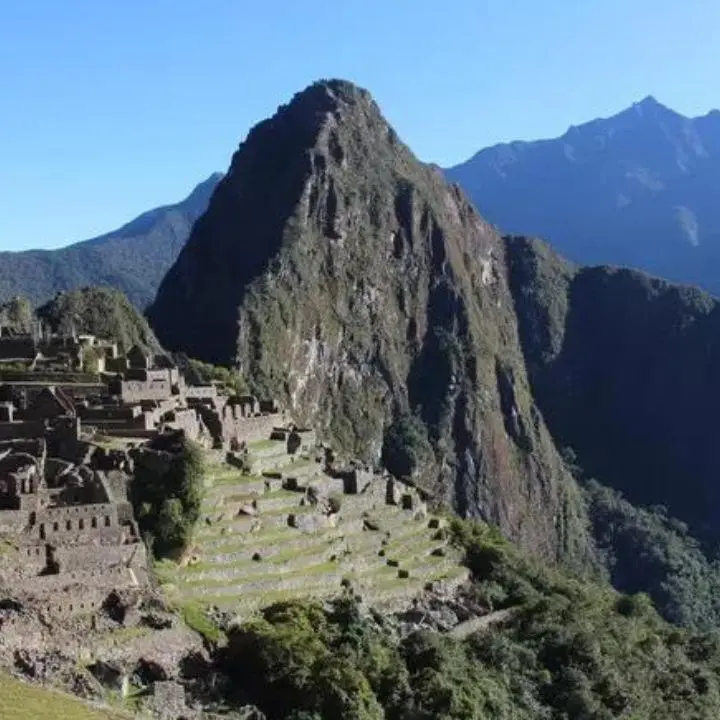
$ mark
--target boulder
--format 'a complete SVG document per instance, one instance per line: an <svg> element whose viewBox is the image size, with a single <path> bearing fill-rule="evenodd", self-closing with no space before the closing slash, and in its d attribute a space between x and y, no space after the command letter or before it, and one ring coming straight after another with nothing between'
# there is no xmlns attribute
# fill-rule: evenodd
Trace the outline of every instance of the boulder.
<svg viewBox="0 0 720 720"><path fill-rule="evenodd" d="M154 612L143 614L140 623L155 630L160 630L172 628L176 623L176 617L170 614L165 615Z"/></svg>
<svg viewBox="0 0 720 720"><path fill-rule="evenodd" d="M168 674L166 670L160 663L148 658L140 658L135 666L132 673L134 681L141 686L148 686L154 683L163 682L168 680Z"/></svg>
<svg viewBox="0 0 720 720"><path fill-rule="evenodd" d="M303 532L310 533L325 529L329 526L328 516L319 513L311 512L313 513L293 514L288 515L288 525L297 529Z"/></svg>
<svg viewBox="0 0 720 720"><path fill-rule="evenodd" d="M267 720L266 715L257 707L249 705L245 705L236 710L236 717L240 720Z"/></svg>
<svg viewBox="0 0 720 720"><path fill-rule="evenodd" d="M144 710L152 717L162 720L174 720L191 717L186 704L184 687L179 683L171 681L155 681L152 686L152 694L143 704ZM191 715L197 717L196 712Z"/></svg>
<svg viewBox="0 0 720 720"><path fill-rule="evenodd" d="M120 663L113 661L105 661L99 660L88 666L89 673L103 686L119 692L123 698L128 694L129 688L129 679L128 674Z"/></svg>
<svg viewBox="0 0 720 720"><path fill-rule="evenodd" d="M102 608L106 615L115 622L130 625L135 624L141 619L137 611L141 601L141 597L138 590L131 588L124 589L115 589L110 592L103 603Z"/></svg>
<svg viewBox="0 0 720 720"><path fill-rule="evenodd" d="M58 651L50 651L46 653L41 653L35 650L21 648L15 650L13 658L15 668L22 674L31 679L42 682L51 681L59 676L63 670L73 663L72 659L63 655Z"/></svg>

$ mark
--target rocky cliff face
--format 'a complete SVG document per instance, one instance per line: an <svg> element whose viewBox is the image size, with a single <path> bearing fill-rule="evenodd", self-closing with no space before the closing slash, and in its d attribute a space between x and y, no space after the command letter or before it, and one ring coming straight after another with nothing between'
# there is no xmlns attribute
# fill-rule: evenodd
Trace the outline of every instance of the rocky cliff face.
<svg viewBox="0 0 720 720"><path fill-rule="evenodd" d="M367 92L341 80L315 83L250 132L173 268L164 280L149 315L163 345L209 361L236 362L256 393L281 395L299 419L315 424L325 436L349 451L377 459L387 427L401 413L413 412L422 420L433 453L419 481L464 514L481 515L498 523L506 533L544 556L581 556L585 550L584 523L574 484L561 462L529 391L506 267L506 249L500 237L483 221L457 188L447 184L438 172L418 162L388 124Z"/></svg>
<svg viewBox="0 0 720 720"><path fill-rule="evenodd" d="M512 288L515 296L522 340L534 396L559 446L571 446L585 474L621 491L638 505L664 505L671 515L687 523L693 534L715 546L720 537L717 521L719 458L714 446L720 430L715 402L720 392L720 302L694 288L673 285L638 272L604 267L578 268L567 263L540 242L512 237L508 241Z"/></svg>

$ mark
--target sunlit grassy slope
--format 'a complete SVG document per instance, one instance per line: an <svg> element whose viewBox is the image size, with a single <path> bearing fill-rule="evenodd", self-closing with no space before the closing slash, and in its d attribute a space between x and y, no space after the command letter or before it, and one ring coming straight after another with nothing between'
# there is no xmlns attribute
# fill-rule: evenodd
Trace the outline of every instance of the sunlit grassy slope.
<svg viewBox="0 0 720 720"><path fill-rule="evenodd" d="M0 673L0 720L126 720L129 716L110 710L94 708L71 696L19 681L5 674Z"/></svg>

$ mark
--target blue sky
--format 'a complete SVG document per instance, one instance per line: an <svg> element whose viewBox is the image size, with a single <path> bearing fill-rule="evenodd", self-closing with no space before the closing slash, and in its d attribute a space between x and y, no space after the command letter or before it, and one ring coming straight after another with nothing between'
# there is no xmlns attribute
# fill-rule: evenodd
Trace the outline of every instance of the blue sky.
<svg viewBox="0 0 720 720"><path fill-rule="evenodd" d="M312 81L321 77L344 77L369 88L392 124L421 159L447 165L463 160L482 147L496 142L560 135L571 125L616 112L649 94L688 116L702 114L720 105L720 2L713 0L357 0L254 1L236 0L5 0L0 7L0 250L60 246L108 231L155 205L179 200L212 171L226 169L231 154L251 126Z"/></svg>

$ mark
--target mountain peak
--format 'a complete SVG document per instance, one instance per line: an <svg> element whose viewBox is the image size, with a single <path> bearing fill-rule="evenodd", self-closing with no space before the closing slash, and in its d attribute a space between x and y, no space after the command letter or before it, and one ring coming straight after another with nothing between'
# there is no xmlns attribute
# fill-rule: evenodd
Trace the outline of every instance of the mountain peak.
<svg viewBox="0 0 720 720"><path fill-rule="evenodd" d="M343 109L376 107L369 92L347 80L337 79L321 79L311 84L293 96L289 103L279 107L278 111L271 121L287 115L296 119L302 117L306 123L322 119L329 113L337 113Z"/></svg>
<svg viewBox="0 0 720 720"><path fill-rule="evenodd" d="M653 95L649 95L641 100L632 104L629 108L615 116L617 118L627 118L631 117L649 121L666 120L685 120L684 116L661 103Z"/></svg>
<svg viewBox="0 0 720 720"><path fill-rule="evenodd" d="M477 511L550 555L555 550L553 521L538 517L534 510L540 499L515 483L522 476L524 487L546 488L545 480L523 481L538 471L527 467L527 475L508 471L521 466L529 447L550 448L548 437L523 405L521 353L516 336L503 330L512 326L512 303L503 266L504 249L501 239L477 214L458 189L448 185L435 170L419 161L395 134L368 93L347 81L319 81L297 94L271 118L255 126L232 159L230 169L171 270L167 274L148 313L164 346L203 360L236 365L258 397L277 397L297 422L318 427L334 446L375 464L380 456L385 432L412 409L433 426L433 437L421 442L422 481L435 492L451 498L462 511ZM563 470L549 450L537 466L547 467L554 511L558 512ZM513 488L512 514L476 492L491 483ZM493 448L479 463L467 460L481 445ZM499 361L466 362L474 354ZM478 404L480 386L492 389L482 395L486 408ZM521 419L503 421L501 408ZM513 347L505 353L506 335Z"/></svg>
<svg viewBox="0 0 720 720"><path fill-rule="evenodd" d="M648 95L636 103L632 103L634 107L638 107L644 109L648 109L654 107L665 107L652 95Z"/></svg>
<svg viewBox="0 0 720 720"><path fill-rule="evenodd" d="M314 82L306 88L295 95L291 103L312 98L326 98L336 104L340 102L350 104L358 102L367 102L371 97L370 92L351 82L343 79L334 78L332 79L322 79Z"/></svg>

